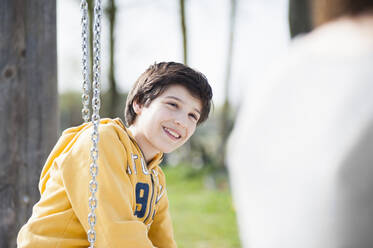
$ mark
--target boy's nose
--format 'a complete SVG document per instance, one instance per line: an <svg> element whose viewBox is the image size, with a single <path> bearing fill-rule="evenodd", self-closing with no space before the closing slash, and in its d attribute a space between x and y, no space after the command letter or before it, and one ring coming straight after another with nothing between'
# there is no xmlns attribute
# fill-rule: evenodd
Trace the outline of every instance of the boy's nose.
<svg viewBox="0 0 373 248"><path fill-rule="evenodd" d="M186 125L182 123L184 122L178 119L174 119L174 123L178 126L182 127L182 128L186 129Z"/></svg>

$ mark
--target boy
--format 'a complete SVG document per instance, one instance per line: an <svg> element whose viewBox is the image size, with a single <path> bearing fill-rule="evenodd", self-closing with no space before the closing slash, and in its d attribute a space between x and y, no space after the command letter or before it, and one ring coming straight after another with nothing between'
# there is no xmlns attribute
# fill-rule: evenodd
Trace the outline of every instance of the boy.
<svg viewBox="0 0 373 248"><path fill-rule="evenodd" d="M168 207L168 200L165 188L165 177L159 165L164 153L169 153L184 144L194 132L197 125L206 120L210 111L212 92L207 80L204 75L182 64L170 62L151 65L139 78L128 96L125 109L126 128L119 119L103 119L100 124L98 190L97 196L98 204L96 211L97 220L96 227L96 247L127 247L131 248L154 247L176 247ZM22 228L17 239L18 247L89 247L87 239L89 205L88 204L89 192L88 187L90 179L89 171L91 140L91 124L83 125L66 130L51 153L43 169L39 185L42 199L34 206L32 216Z"/></svg>

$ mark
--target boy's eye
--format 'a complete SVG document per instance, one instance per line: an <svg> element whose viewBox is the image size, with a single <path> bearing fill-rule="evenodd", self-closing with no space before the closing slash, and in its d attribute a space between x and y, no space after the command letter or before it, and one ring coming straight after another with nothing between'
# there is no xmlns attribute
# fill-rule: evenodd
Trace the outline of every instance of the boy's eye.
<svg viewBox="0 0 373 248"><path fill-rule="evenodd" d="M172 102L168 102L167 104L173 107L177 108L179 106L177 104Z"/></svg>
<svg viewBox="0 0 373 248"><path fill-rule="evenodd" d="M196 121L198 121L198 119L197 115L193 114L189 114L189 116L190 116Z"/></svg>

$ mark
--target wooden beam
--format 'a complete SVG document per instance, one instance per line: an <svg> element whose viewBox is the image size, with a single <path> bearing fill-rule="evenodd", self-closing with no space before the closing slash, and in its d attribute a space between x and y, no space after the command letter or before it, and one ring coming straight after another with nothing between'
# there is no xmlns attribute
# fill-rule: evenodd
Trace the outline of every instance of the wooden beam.
<svg viewBox="0 0 373 248"><path fill-rule="evenodd" d="M27 220L31 214L32 207L40 197L38 190L38 183L41 169L46 158L57 138L58 130L57 91L57 61L56 38L56 1L50 0L0 0L0 7L0 142L0 247L16 247L16 237L20 228Z"/></svg>

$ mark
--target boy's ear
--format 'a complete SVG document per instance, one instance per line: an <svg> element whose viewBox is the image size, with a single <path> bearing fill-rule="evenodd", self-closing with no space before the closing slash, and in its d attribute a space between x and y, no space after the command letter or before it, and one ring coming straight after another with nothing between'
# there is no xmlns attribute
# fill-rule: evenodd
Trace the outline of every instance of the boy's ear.
<svg viewBox="0 0 373 248"><path fill-rule="evenodd" d="M133 109L136 114L140 114L142 110L143 106L144 105L140 105L137 101L134 101L133 104Z"/></svg>

